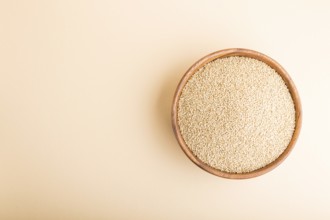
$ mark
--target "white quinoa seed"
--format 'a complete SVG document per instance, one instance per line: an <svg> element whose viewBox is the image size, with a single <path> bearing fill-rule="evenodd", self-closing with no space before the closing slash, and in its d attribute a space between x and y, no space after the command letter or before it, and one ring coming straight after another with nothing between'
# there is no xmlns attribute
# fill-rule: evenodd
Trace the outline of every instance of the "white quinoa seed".
<svg viewBox="0 0 330 220"><path fill-rule="evenodd" d="M295 127L295 112L293 100L283 80L273 68L262 62L253 58L234 56L224 58L220 58L208 63L201 68L188 80L181 93L178 106L178 122L181 134L186 144L194 154L203 162L219 170L230 173L245 173L253 171L268 165L279 157L290 143Z"/></svg>

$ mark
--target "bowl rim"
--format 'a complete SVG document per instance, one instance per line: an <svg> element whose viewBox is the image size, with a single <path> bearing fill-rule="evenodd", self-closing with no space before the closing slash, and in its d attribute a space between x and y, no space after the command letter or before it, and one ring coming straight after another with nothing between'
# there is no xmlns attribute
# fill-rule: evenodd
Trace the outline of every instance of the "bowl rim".
<svg viewBox="0 0 330 220"><path fill-rule="evenodd" d="M282 163L285 160L292 150L298 138L301 129L302 117L301 101L297 90L292 79L287 72L278 62L264 54L253 50L241 48L230 48L217 51L209 54L203 57L193 64L186 72L181 79L176 89L172 104L171 115L172 127L176 138L181 148L188 158L200 168L214 175L229 179L244 179L253 178L264 174L272 170ZM215 168L208 165L195 156L184 141L179 128L178 119L178 103L183 89L190 78L193 75L204 65L216 59L221 58L228 57L231 56L238 56L254 58L265 63L275 70L282 78L288 88L294 103L295 111L295 129L290 142L282 154L272 162L265 166L256 170L246 173L229 173Z"/></svg>

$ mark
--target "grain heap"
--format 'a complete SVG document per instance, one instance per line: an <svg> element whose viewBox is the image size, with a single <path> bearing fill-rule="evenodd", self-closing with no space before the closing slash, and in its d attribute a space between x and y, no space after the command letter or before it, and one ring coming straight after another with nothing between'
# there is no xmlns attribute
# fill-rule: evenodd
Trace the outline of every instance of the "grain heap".
<svg viewBox="0 0 330 220"><path fill-rule="evenodd" d="M236 56L220 58L208 63L198 70L188 81L182 91L178 106L178 124L183 138L190 150L203 162L219 170L230 173L247 173L263 167L272 162L281 155L288 145L292 137L295 126L295 112L293 100L283 80L274 69L263 62L252 58Z"/></svg>

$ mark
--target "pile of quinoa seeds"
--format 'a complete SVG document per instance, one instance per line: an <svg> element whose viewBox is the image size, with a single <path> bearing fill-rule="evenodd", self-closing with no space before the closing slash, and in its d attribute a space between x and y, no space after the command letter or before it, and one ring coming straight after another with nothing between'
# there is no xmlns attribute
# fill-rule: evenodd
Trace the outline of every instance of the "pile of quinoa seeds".
<svg viewBox="0 0 330 220"><path fill-rule="evenodd" d="M293 100L283 80L273 68L262 62L252 58L236 56L220 58L208 63L201 68L188 80L181 93L178 106L178 122L181 134L186 144L196 157L208 165L219 170L230 173L247 173L263 167L272 162L280 156L286 148L291 140L295 127L295 112Z"/></svg>

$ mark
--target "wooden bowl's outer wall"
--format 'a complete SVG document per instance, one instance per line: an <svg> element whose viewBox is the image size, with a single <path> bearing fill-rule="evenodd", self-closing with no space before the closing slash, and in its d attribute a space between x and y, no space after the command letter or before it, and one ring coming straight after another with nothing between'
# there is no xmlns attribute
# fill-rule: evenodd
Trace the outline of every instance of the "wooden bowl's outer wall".
<svg viewBox="0 0 330 220"><path fill-rule="evenodd" d="M301 103L298 92L291 78L282 66L274 60L263 54L253 50L238 48L232 48L218 51L210 54L204 57L191 66L184 75L177 88L174 97L172 107L171 117L173 130L178 141L182 149L191 161L204 170L217 176L232 179L244 179L256 177L266 173L278 166L289 154L292 150L296 142L300 132L302 120L302 115ZM219 58L229 57L227 56L240 56L253 58L261 61L267 64L271 67L282 77L288 88L293 100L295 108L295 129L291 141L283 153L274 161L266 166L251 172L245 173L230 173L219 170L208 165L195 156L186 144L181 134L178 122L178 109L179 99L186 83L195 72L207 63Z"/></svg>

